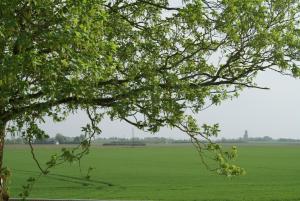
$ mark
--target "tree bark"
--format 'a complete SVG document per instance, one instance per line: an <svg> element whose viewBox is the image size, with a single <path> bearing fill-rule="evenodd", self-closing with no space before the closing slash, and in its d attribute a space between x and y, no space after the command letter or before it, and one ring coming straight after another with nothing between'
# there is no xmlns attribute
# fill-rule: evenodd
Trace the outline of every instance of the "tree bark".
<svg viewBox="0 0 300 201"><path fill-rule="evenodd" d="M8 199L8 195L5 188L4 188L5 186L6 178L2 177L4 176L2 171L3 169L3 162L4 148L5 130L6 126L6 122L5 122L0 119L0 180L0 201L7 201Z"/></svg>

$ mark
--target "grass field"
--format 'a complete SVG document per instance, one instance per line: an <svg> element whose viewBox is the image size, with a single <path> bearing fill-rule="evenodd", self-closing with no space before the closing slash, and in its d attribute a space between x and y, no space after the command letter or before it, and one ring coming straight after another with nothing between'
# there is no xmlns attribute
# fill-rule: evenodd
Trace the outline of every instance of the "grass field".
<svg viewBox="0 0 300 201"><path fill-rule="evenodd" d="M247 175L231 179L215 175L203 167L195 150L191 147L185 146L126 148L107 147L103 148L93 148L89 156L85 158L83 166L96 168L91 173L92 177L90 181L83 180L76 164L66 165L55 169L49 176L41 178L34 188L31 197L48 198L70 198L136 200L175 200L193 201L208 200L223 201L227 200L260 201L292 201L300 200L300 145L253 145L253 146L239 146L239 157L237 163L243 166L247 171ZM12 169L13 173L10 190L13 197L17 197L22 185L29 176L36 175L38 171L30 155L28 148L23 147L7 146L5 150L5 162ZM58 151L58 147L37 147L38 156L45 161L51 153Z"/></svg>

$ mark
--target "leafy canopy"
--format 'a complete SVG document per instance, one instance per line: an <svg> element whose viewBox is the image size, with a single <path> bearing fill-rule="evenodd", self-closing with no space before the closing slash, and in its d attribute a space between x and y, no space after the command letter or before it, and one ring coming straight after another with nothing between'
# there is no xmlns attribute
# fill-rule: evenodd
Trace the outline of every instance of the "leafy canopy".
<svg viewBox="0 0 300 201"><path fill-rule="evenodd" d="M163 126L176 127L188 134L202 157L205 151L212 152L217 163L217 172L228 176L244 174L243 169L227 162L236 156L236 146L225 153L221 147L210 140L212 136L216 136L219 130L217 125L207 125L199 126L195 119L187 113L200 111L211 104L218 104L225 99L237 96L239 91L246 87L263 88L255 84L255 76L262 71L271 70L284 74L290 74L296 77L300 76L299 65L300 31L299 26L300 4L298 0L185 0L180 7L173 7L165 0L50 0L46 1L34 0L0 0L0 116L1 128L6 128L6 132L1 133L2 139L7 133L20 134L30 145L34 140L47 137L46 133L39 128L39 123L43 122L45 116L50 116L56 121L62 121L71 113L81 110L85 110L92 122L82 129L86 134L85 139L76 150L64 149L61 155L53 156L44 169L40 166L45 175L51 167L63 162L80 159L83 153L87 153L91 138L101 131L97 126L105 113L113 120L122 120L139 128L155 133Z"/></svg>

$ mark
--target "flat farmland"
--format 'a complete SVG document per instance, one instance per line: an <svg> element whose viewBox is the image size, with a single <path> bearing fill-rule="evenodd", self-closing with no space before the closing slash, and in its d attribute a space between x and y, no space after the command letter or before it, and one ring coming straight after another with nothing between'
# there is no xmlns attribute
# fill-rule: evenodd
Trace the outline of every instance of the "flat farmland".
<svg viewBox="0 0 300 201"><path fill-rule="evenodd" d="M47 176L40 178L35 185L30 197L37 198L58 198L124 200L170 200L199 201L203 200L226 201L293 201L300 200L300 145L248 145L239 147L239 156L236 162L247 170L247 175L229 179L223 176L219 176L205 169L195 149L191 146L141 147L137 148L115 147L93 147L89 155L83 159L81 173L77 163L60 166L55 169ZM27 178L39 174L38 169L33 161L28 146L5 146L5 163L12 171L10 192L12 197L18 197ZM59 151L62 147L52 146L36 146L37 156L44 162L48 160L50 155ZM93 168L90 180L83 179L89 166Z"/></svg>

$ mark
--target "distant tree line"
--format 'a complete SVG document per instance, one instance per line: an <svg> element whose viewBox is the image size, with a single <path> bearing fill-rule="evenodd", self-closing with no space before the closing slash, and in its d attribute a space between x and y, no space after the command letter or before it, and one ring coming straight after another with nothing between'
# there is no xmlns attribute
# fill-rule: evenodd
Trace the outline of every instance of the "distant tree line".
<svg viewBox="0 0 300 201"><path fill-rule="evenodd" d="M190 143L190 140L178 140L169 138L159 137L134 138L127 138L111 137L109 138L98 138L93 141L94 144L117 144L115 145L122 144L129 144L127 145L136 144L167 144L186 143ZM83 135L75 137L71 137L65 136L59 133L52 137L41 140L34 140L33 144L79 144L82 139L83 141L84 137ZM5 142L7 144L26 144L22 138L18 137L19 138L14 138L6 139Z"/></svg>
<svg viewBox="0 0 300 201"><path fill-rule="evenodd" d="M85 139L84 135L77 136L75 137L71 137L65 136L59 133L54 136L56 137L51 137L39 140L40 139L35 139L33 142L33 144L80 144L81 141ZM26 144L26 142L20 137L14 138L16 137L11 137L13 138L7 139L6 138L5 143L8 144Z"/></svg>
<svg viewBox="0 0 300 201"><path fill-rule="evenodd" d="M261 142L268 143L300 143L300 139L282 138L277 139L273 139L273 138L269 136L259 137L249 137L245 138L245 137L246 136L235 139L231 139L223 138L219 140L216 140L217 143L257 143Z"/></svg>
<svg viewBox="0 0 300 201"><path fill-rule="evenodd" d="M112 137L108 138L98 138L93 141L94 144L103 145L134 145L155 144L187 144L192 142L188 139L176 139L160 137L133 138L127 138ZM260 137L248 137L246 134L242 137L233 139L223 138L214 141L220 143L260 143L258 142L265 143L300 143L299 139L284 138L274 139L268 136ZM79 144L81 140L83 140L85 136L81 135L76 137L71 137L65 136L59 133L52 137L41 140L35 140L33 144ZM12 138L10 139L6 139L6 144L26 144L21 138Z"/></svg>
<svg viewBox="0 0 300 201"><path fill-rule="evenodd" d="M93 142L97 144L108 145L133 145L152 144L168 144L185 143L189 143L192 141L188 140L178 140L169 138L159 137L155 137L137 138L125 138L112 137L108 138L98 138Z"/></svg>

